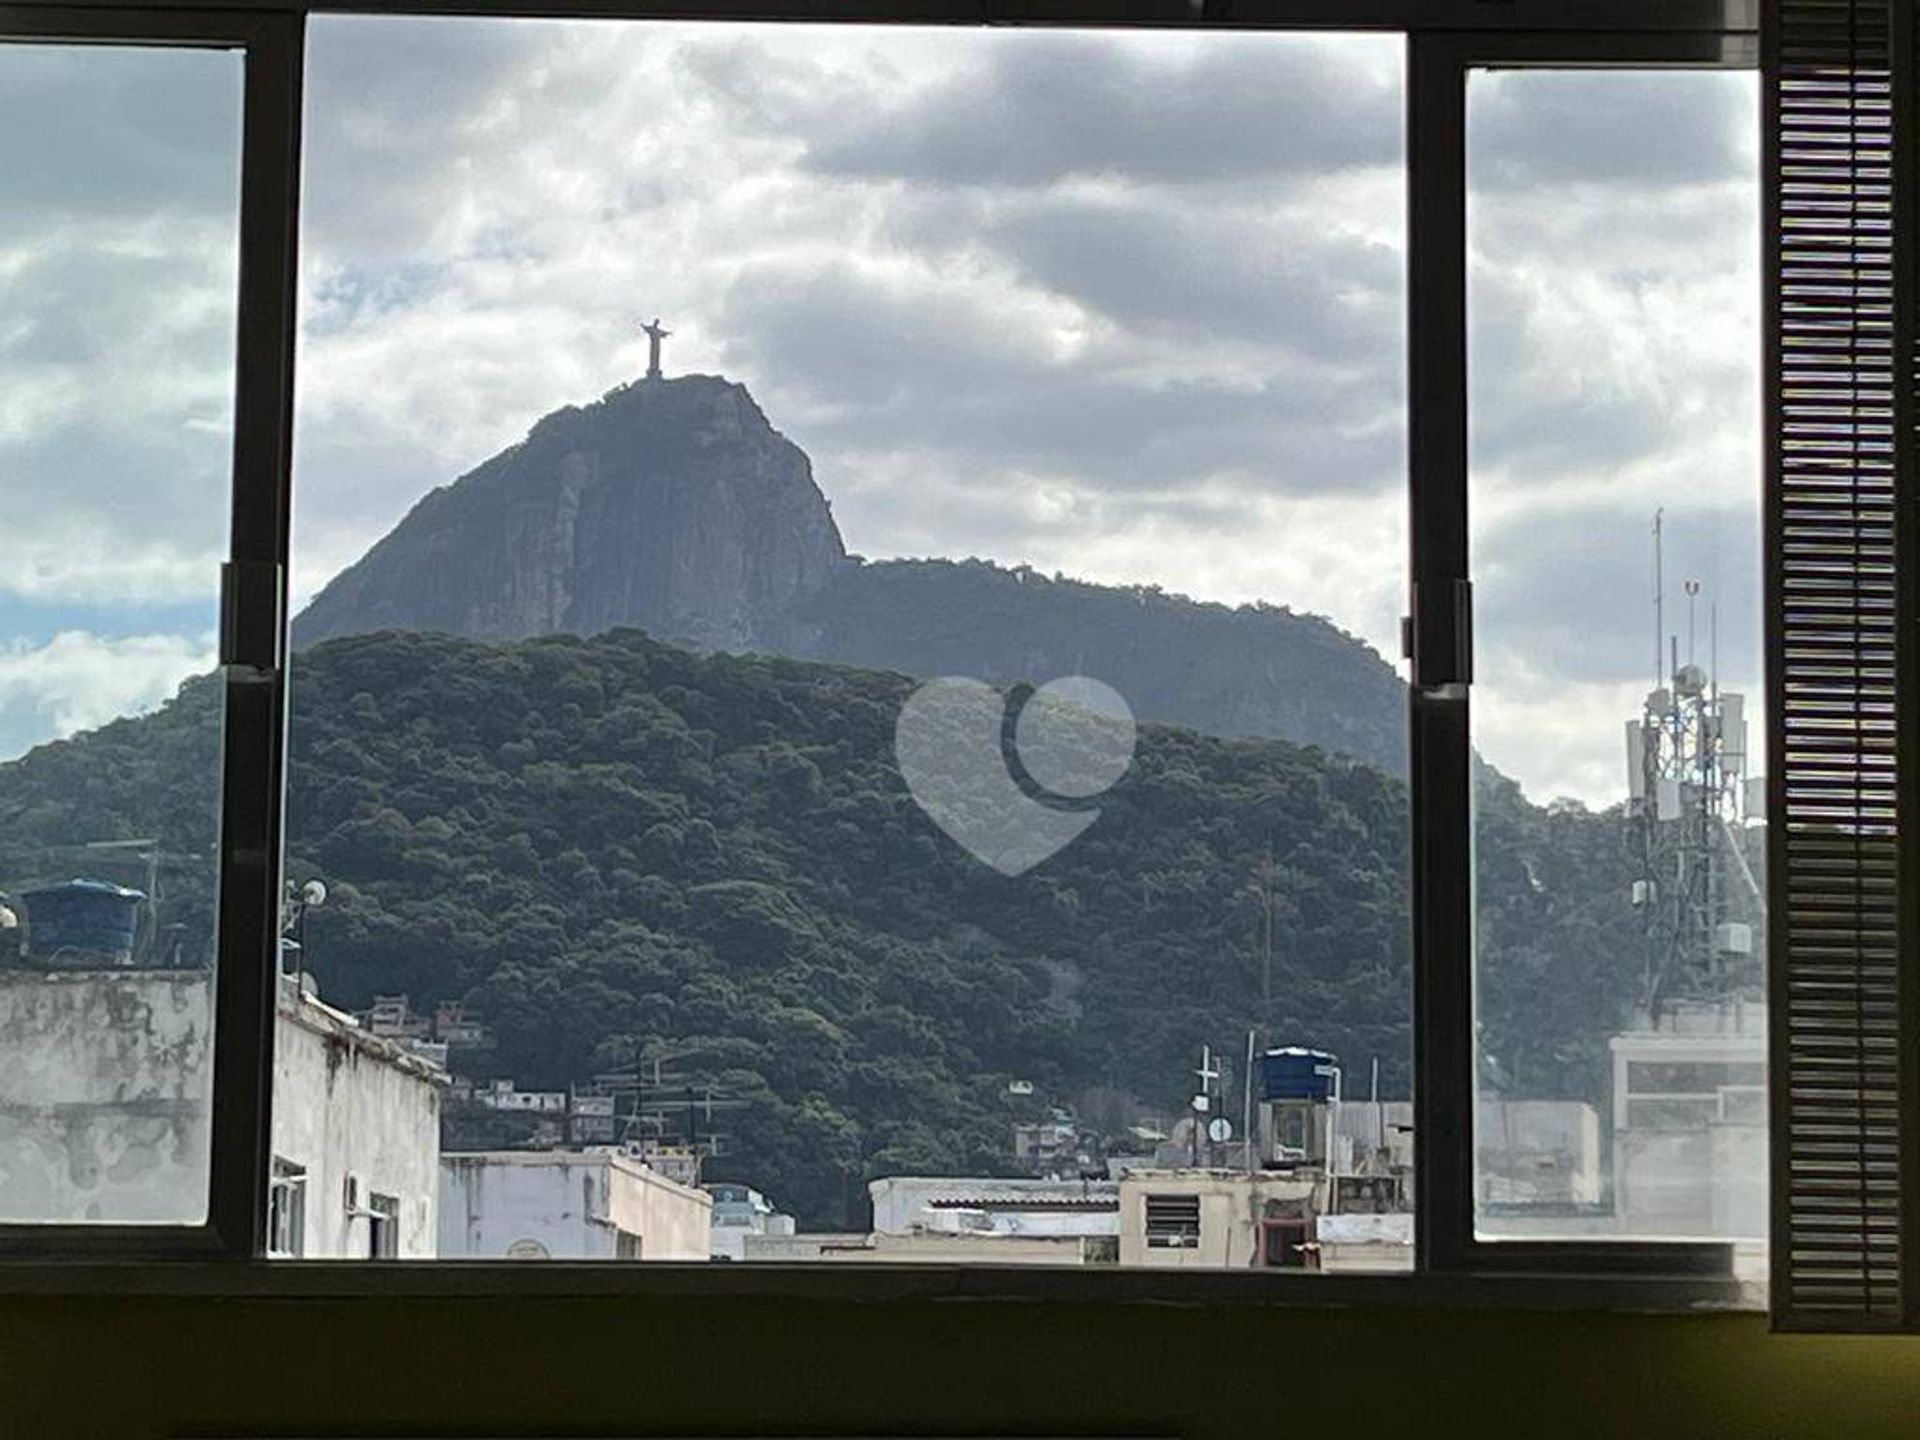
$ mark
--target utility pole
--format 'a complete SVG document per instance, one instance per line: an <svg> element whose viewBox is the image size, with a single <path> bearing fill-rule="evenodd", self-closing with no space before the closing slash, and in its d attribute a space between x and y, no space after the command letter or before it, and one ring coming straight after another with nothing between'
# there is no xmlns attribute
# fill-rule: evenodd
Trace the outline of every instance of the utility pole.
<svg viewBox="0 0 1920 1440"><path fill-rule="evenodd" d="M1248 888L1260 908L1259 953L1261 972L1261 990L1258 1026L1262 1045L1271 1045L1272 1003L1273 915L1274 900L1273 885L1276 869L1269 844L1253 871L1253 882Z"/></svg>
<svg viewBox="0 0 1920 1440"><path fill-rule="evenodd" d="M1250 1028L1247 1036L1246 1059L1246 1070L1243 1083L1243 1116L1242 1143L1245 1168L1250 1175L1256 1170L1253 1128L1253 1074L1255 1063L1256 1031Z"/></svg>

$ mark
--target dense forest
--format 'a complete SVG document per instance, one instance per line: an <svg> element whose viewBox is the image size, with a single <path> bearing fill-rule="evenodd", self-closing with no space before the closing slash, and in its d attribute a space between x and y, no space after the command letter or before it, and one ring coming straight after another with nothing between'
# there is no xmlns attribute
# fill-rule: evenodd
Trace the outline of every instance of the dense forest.
<svg viewBox="0 0 1920 1440"><path fill-rule="evenodd" d="M398 632L328 641L297 657L290 759L289 876L324 876L333 896L308 922L309 963L329 1001L352 1009L385 992L467 1000L496 1031L492 1070L529 1087L557 1086L652 1055L747 1102L725 1118L729 1144L709 1175L750 1181L813 1227L853 1222L863 1181L888 1172L1004 1173L1017 1109L1097 1092L1173 1113L1203 1042L1233 1054L1263 1017L1275 1043L1315 1043L1362 1067L1378 1056L1386 1094L1406 1094L1408 1032L1407 799L1400 780L1359 762L1279 740L1232 740L1145 724L1131 769L1097 803L1099 820L1054 857L1011 879L972 859L917 808L894 762L894 724L913 681L894 674L784 659L696 654L624 630L496 644ZM1639 973L1618 818L1565 807L1541 811L1489 774L1479 841L1483 1035L1506 1080L1527 1095L1588 1094ZM219 690L211 678L190 682L168 706L0 764L0 886L65 873L53 846L158 836L166 853L162 913L190 956L210 950L209 861L214 832ZM1273 899L1271 1015L1262 1017L1261 894Z"/></svg>

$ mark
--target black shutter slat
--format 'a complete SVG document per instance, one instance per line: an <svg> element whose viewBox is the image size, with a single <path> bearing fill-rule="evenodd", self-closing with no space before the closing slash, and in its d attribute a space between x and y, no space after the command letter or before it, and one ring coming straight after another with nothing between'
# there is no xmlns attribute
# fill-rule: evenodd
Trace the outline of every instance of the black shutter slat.
<svg viewBox="0 0 1920 1440"><path fill-rule="evenodd" d="M1894 9L1917 0L1770 0L1764 17L1767 126L1768 446L1770 819L1773 1192L1772 1302L1777 1324L1789 1328L1901 1329L1914 1309L1912 1218L1902 1192L1915 1141L1902 1115L1914 1105L1911 886L1900 840L1915 820L1899 718L1910 711L1911 522L1913 327L1903 310L1913 298L1901 247L1913 245L1908 198L1910 56L1894 58L1910 28Z"/></svg>

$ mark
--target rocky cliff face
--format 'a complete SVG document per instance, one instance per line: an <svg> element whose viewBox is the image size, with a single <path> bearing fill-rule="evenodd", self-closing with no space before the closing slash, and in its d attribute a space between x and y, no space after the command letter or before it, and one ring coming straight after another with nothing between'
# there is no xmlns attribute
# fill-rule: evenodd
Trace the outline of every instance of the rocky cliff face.
<svg viewBox="0 0 1920 1440"><path fill-rule="evenodd" d="M703 648L738 650L764 647L774 620L828 581L846 561L844 547L804 452L774 430L744 387L717 377L693 375L635 382L584 408L568 407L542 419L524 441L423 499L399 526L326 587L294 624L296 644L386 629L435 630L478 639L515 639L556 632L588 634L627 624Z"/></svg>
<svg viewBox="0 0 1920 1440"><path fill-rule="evenodd" d="M567 407L539 421L524 441L421 501L396 529L326 587L294 625L296 644L385 630L433 631L495 641L632 626L703 650L764 651L925 676L962 674L1004 684L1084 672L1117 687L1141 716L1221 735L1280 736L1342 753L1405 774L1405 691L1388 662L1320 617L1269 607L1228 608L1145 589L1091 585L976 561L850 561L804 452L773 429L744 388L715 376L637 381L584 408Z"/></svg>

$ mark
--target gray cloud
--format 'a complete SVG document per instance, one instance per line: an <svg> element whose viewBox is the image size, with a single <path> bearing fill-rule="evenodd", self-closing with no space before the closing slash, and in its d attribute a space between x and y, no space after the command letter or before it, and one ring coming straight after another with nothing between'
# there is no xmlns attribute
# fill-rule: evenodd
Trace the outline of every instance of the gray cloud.
<svg viewBox="0 0 1920 1440"><path fill-rule="evenodd" d="M1479 191L1574 182L1609 186L1618 207L1632 190L1719 183L1752 167L1758 122L1750 76L1738 72L1510 70L1476 74L1469 83L1469 182ZM1632 222L1616 208L1610 212L1616 225Z"/></svg>
<svg viewBox="0 0 1920 1440"><path fill-rule="evenodd" d="M1403 251L1348 235L1328 234L1326 213L1309 204L1281 211L1273 207L1198 206L1162 195L1116 201L1069 198L1019 205L983 223L981 240L1012 260L1029 282L1082 303L1132 330L1195 347L1242 339L1305 353L1325 363L1357 363L1376 369L1393 355L1403 332Z"/></svg>
<svg viewBox="0 0 1920 1440"><path fill-rule="evenodd" d="M1570 682L1653 681L1652 513L1635 513L1626 506L1587 502L1542 508L1522 519L1482 528L1474 535L1475 565L1476 632L1481 644L1526 655L1531 673ZM1758 680L1760 659L1761 536L1757 505L1692 503L1679 496L1664 508L1665 631L1687 649L1686 580L1698 581L1696 650L1703 664L1709 652L1711 607L1718 606L1721 670L1744 685ZM1478 679L1488 688L1502 685L1498 668L1484 667Z"/></svg>
<svg viewBox="0 0 1920 1440"><path fill-rule="evenodd" d="M553 47L554 29L517 22L415 17L369 23L343 16L315 18L307 47L303 246L342 245L365 263L406 255L445 222L446 167L478 167L472 178L485 179L488 144L517 138L503 103L538 86L538 57Z"/></svg>
<svg viewBox="0 0 1920 1440"><path fill-rule="evenodd" d="M887 288L863 283L843 266L792 273L748 273L730 290L721 319L742 372L780 374L782 388L833 416L808 422L804 437L832 449L895 450L923 447L970 460L984 483L1008 469L1078 472L1090 487L1105 490L1193 481L1221 472L1254 478L1262 488L1314 491L1377 487L1400 470L1397 350L1389 349L1348 373L1281 350L1250 356L1237 379L1183 373L1188 356L1178 346L1054 364L1029 332L937 286ZM1164 371L1139 373L1155 353L1164 353Z"/></svg>
<svg viewBox="0 0 1920 1440"><path fill-rule="evenodd" d="M1111 39L1038 31L982 46L950 76L890 103L838 106L813 118L808 163L819 171L841 175L913 179L939 185L1045 186L1073 176L1123 175L1131 180L1185 185L1214 180L1270 178L1398 163L1401 154L1399 85L1323 48L1279 37L1240 36L1232 46L1208 45L1195 51L1165 37Z"/></svg>
<svg viewBox="0 0 1920 1440"><path fill-rule="evenodd" d="M8 137L4 183L5 204L0 206L0 244L30 236L58 219L128 220L162 213L231 217L237 201L242 63L237 51L42 45L0 46L0 133Z"/></svg>

